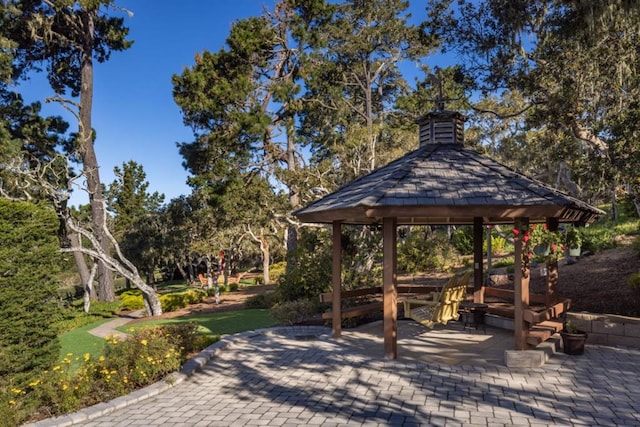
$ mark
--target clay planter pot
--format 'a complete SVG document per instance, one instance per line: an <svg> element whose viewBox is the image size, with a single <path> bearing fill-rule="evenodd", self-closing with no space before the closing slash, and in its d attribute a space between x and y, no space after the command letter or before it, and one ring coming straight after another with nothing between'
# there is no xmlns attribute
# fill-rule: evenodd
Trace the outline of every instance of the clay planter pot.
<svg viewBox="0 0 640 427"><path fill-rule="evenodd" d="M560 334L562 338L563 346L563 350L565 354L574 355L579 355L583 354L584 350L585 343L587 338L587 333L582 331L578 331L575 333L569 333L565 331L561 331Z"/></svg>

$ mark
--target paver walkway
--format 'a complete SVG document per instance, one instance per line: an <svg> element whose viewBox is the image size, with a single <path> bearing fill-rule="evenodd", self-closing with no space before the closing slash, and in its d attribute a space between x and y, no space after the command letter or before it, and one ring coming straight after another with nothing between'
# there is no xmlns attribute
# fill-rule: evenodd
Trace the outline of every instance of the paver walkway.
<svg viewBox="0 0 640 427"><path fill-rule="evenodd" d="M327 329L302 329L286 328L239 335L228 339L200 371L166 391L77 425L101 427L114 426L234 426L257 425L290 426L312 425L333 426L410 426L419 425L442 426L636 426L640 424L640 349L631 349L589 346L583 356L556 355L542 368L521 371L491 364L469 365L451 365L401 361L388 361L364 351L349 339L336 340L327 335L316 335ZM61 425L48 420L38 425Z"/></svg>

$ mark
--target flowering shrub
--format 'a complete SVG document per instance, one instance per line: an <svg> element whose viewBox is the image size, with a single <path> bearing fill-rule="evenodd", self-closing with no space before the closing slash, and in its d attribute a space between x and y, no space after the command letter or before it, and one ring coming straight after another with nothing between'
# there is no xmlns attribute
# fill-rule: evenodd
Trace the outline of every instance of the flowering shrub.
<svg viewBox="0 0 640 427"><path fill-rule="evenodd" d="M536 252L537 248L544 245L548 245L548 253L543 254L547 263L557 261L562 255L565 249L562 243L562 236L557 232L550 231L546 224L538 225L533 223L529 228L520 230L515 227L512 231L515 237L520 238L523 244L522 255L522 272L526 276Z"/></svg>
<svg viewBox="0 0 640 427"><path fill-rule="evenodd" d="M96 403L112 399L158 381L170 373L178 370L183 362L190 353L212 344L212 339L203 339L197 333L197 324L181 324L168 327L163 326L138 330L125 340L121 340L117 337L108 337L103 354L96 358L89 354L79 355L67 354L59 364L20 384L14 384L6 390L0 390L0 419L8 425L19 425L25 422L65 414ZM74 371L72 364L78 366Z"/></svg>

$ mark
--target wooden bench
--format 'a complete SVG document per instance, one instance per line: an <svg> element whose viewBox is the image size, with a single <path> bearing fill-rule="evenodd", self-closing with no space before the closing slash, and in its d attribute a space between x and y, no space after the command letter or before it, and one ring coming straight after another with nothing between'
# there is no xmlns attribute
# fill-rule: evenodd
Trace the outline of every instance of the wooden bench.
<svg viewBox="0 0 640 427"><path fill-rule="evenodd" d="M341 319L350 318L383 311L382 290L381 285L372 287L350 290L341 291L341 300L350 299L361 297L373 296L380 300L356 306L341 309ZM398 285L397 290L398 294L430 294L437 290L437 287L420 285ZM333 299L333 292L320 294L319 298L321 303L332 303ZM332 320L332 311L321 313L324 320ZM400 300L398 304L398 309L402 308L402 303Z"/></svg>
<svg viewBox="0 0 640 427"><path fill-rule="evenodd" d="M382 301L375 301L370 303L346 308L341 309L341 319L350 318L383 311L383 305ZM382 294L382 290L380 286L373 287L351 290L346 290L341 292L341 300L363 297L374 295L378 296ZM331 303L333 300L333 292L324 293L319 296L321 303ZM327 320L332 320L332 314L331 310L326 312L322 313L322 319Z"/></svg>

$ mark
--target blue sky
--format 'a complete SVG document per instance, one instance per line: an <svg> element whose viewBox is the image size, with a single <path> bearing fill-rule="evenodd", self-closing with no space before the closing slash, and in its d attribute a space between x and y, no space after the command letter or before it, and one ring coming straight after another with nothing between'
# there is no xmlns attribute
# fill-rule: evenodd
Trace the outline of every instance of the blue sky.
<svg viewBox="0 0 640 427"><path fill-rule="evenodd" d="M261 14L265 6L272 10L275 0L218 0L152 1L120 0L118 5L133 12L133 16L125 18L125 25L129 27L133 46L124 52L115 52L107 62L94 65L94 82L93 126L97 133L96 148L102 182L107 185L114 181L113 168L131 160L143 166L149 183L149 190L165 194L165 201L191 192L186 184L187 173L182 166L182 160L175 143L193 141L191 130L183 125L180 112L173 100L171 77L194 64L194 55L204 50L217 51L223 47L232 24L236 20ZM26 101L42 100L53 94L44 78L35 77L29 82L20 85ZM65 116L74 132L78 128L71 116L66 115L59 104L46 104L43 109L45 114ZM413 0L413 18L420 21L424 14L424 2ZM72 200L73 204L89 203L86 195L76 191Z"/></svg>

